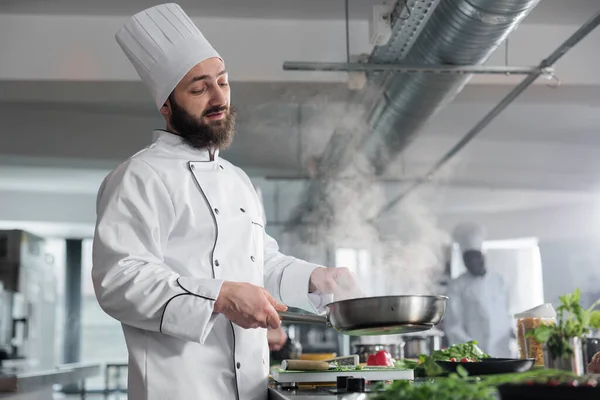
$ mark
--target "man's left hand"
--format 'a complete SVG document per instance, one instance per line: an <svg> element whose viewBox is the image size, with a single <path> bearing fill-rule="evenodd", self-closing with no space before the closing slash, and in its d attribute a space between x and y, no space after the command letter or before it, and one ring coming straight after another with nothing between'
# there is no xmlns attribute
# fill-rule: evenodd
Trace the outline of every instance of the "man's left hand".
<svg viewBox="0 0 600 400"><path fill-rule="evenodd" d="M310 278L309 293L319 291L325 294L333 294L335 300L343 300L353 298L366 297L365 293L361 290L353 273L347 268L342 267L336 268L326 268L318 267L312 273Z"/></svg>
<svg viewBox="0 0 600 400"><path fill-rule="evenodd" d="M286 344L287 340L287 335L283 329L281 327L274 329L267 329L267 337L269 346L269 350L274 351L279 351Z"/></svg>

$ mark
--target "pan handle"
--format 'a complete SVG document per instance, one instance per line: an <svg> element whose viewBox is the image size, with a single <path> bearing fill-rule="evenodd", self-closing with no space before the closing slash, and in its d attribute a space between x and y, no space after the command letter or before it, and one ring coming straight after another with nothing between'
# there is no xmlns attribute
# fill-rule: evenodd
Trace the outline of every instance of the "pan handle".
<svg viewBox="0 0 600 400"><path fill-rule="evenodd" d="M328 324L328 318L324 316L314 315L316 314L302 314L290 312L279 312L279 315L282 321L287 322L295 323L314 324Z"/></svg>

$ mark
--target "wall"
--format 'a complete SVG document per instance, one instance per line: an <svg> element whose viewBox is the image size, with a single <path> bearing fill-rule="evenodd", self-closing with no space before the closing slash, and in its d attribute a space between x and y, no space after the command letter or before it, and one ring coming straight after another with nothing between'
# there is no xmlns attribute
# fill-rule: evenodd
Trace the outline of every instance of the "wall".
<svg viewBox="0 0 600 400"><path fill-rule="evenodd" d="M559 296L579 288L582 292L582 306L587 307L596 300L600 298L600 240L596 238L583 238L576 240L550 240L540 243L544 273L544 289L546 300L556 304Z"/></svg>
<svg viewBox="0 0 600 400"><path fill-rule="evenodd" d="M0 15L0 47L3 51L3 56L0 60L0 79L13 80L59 80L105 81L138 80L137 74L114 40L115 33L129 16L76 16ZM194 22L202 28L204 34L227 61L229 74L233 80L246 81L263 81L304 80L317 81L344 80L347 74L333 73L287 72L282 69L283 61L345 61L345 24L343 20L331 21L194 18ZM368 41L368 26L366 21L353 21L351 51L356 54L371 51ZM42 31L45 39L44 44L39 40ZM17 45L13 37L20 37Z"/></svg>
<svg viewBox="0 0 600 400"><path fill-rule="evenodd" d="M114 40L114 35L128 16L0 15L0 46L3 56L0 60L0 80L52 80L111 81L138 80L136 74ZM345 81L347 74L341 73L282 71L283 61L299 61L342 62L346 59L345 48L345 25L343 20L292 20L193 18L195 22L228 62L228 69L233 80L246 81ZM531 24L523 24L509 39L509 62L514 65L536 65L578 28L578 26ZM573 51L569 57L557 65L562 83L600 83L600 76L588 66L600 63L600 55L596 50L600 32L594 32ZM351 54L369 53L372 47L368 40L368 22L361 20L351 22ZM503 66L505 50L502 45L489 61L493 64ZM508 80L501 76L479 77L474 81L504 83ZM44 40L39 40L43 31Z"/></svg>
<svg viewBox="0 0 600 400"><path fill-rule="evenodd" d="M567 239L582 239L600 236L600 218L598 206L592 202L582 202L562 206L534 208L512 212L466 213L447 214L440 217L440 225L448 230L465 219L474 220L483 224L488 228L490 240L523 237L536 237L543 241L559 241Z"/></svg>
<svg viewBox="0 0 600 400"><path fill-rule="evenodd" d="M449 229L457 223L466 219L473 220L483 224L489 229L491 239L503 239L533 237L538 237L542 262L544 295L545 301L556 303L559 296L579 288L583 291L582 304L587 305L600 296L600 218L597 204L591 202L572 206L554 207L509 213L496 213L465 215L446 215L440 219L441 225Z"/></svg>

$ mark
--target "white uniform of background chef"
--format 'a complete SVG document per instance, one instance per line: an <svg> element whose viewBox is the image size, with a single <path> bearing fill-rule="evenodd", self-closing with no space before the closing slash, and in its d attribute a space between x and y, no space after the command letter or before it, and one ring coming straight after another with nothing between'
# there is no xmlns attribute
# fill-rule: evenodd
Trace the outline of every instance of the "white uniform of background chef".
<svg viewBox="0 0 600 400"><path fill-rule="evenodd" d="M485 239L485 229L477 224L463 223L456 228L453 236L455 241L460 247L467 272L449 283L448 292L449 299L446 315L444 319L445 330L450 344L457 344L472 340L477 340L481 349L494 357L511 357L510 343L513 332L512 327L512 320L509 312L508 291L503 280L498 274L486 270L485 259L482 250L483 243Z"/></svg>
<svg viewBox="0 0 600 400"><path fill-rule="evenodd" d="M279 327L278 310L286 310L283 304L315 312L321 311L330 294L349 297L357 288L348 269L324 268L281 254L275 241L264 232L265 217L255 190L245 172L219 157L219 150L228 146L232 138L235 114L230 104L230 94L223 60L185 13L175 4L164 4L143 11L133 16L116 34L117 41L135 67L167 123L167 130L155 132L155 142L120 165L105 179L98 193L96 233L94 239L92 276L98 301L104 310L122 323L129 354L129 400L266 399L269 358L265 327Z"/></svg>

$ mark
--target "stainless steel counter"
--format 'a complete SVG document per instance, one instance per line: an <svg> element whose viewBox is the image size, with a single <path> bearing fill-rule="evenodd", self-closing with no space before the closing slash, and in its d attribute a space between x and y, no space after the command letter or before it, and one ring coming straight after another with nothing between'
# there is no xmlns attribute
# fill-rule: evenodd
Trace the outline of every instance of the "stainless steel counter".
<svg viewBox="0 0 600 400"><path fill-rule="evenodd" d="M270 388L268 400L286 400L290 399L303 400L365 400L369 398L368 394L358 393L338 395L329 393L325 391L304 389L299 389L291 390L275 388Z"/></svg>
<svg viewBox="0 0 600 400"><path fill-rule="evenodd" d="M314 390L290 390L270 388L268 400L285 400L290 399L321 400L336 400L341 398L336 395L329 394L325 392L321 392Z"/></svg>
<svg viewBox="0 0 600 400"><path fill-rule="evenodd" d="M95 376L100 374L100 364L88 364L78 363L61 365L50 369L41 369L33 367L26 367L4 368L0 369L0 393L12 393L33 392L49 388L56 384L66 385L80 382L89 377ZM6 395L0 395L0 398L6 398Z"/></svg>

